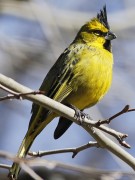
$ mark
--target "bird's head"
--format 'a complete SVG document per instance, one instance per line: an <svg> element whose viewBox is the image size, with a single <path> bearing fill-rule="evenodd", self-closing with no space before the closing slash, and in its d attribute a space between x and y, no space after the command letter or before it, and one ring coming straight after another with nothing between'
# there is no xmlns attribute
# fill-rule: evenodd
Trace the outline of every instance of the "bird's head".
<svg viewBox="0 0 135 180"><path fill-rule="evenodd" d="M102 10L98 13L96 18L94 18L90 21L88 22L84 25L82 27L78 33L75 39L75 41L79 41L90 44L93 44L97 46L102 46L109 51L111 51L111 40L115 39L116 37L116 36L110 29L110 27L108 23L107 16L106 6L104 6Z"/></svg>

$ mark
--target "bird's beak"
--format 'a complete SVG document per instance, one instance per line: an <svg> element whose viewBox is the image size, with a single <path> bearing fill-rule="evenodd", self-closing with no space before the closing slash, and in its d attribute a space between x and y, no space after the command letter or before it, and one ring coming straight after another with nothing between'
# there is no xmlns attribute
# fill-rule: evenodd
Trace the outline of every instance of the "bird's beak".
<svg viewBox="0 0 135 180"><path fill-rule="evenodd" d="M105 39L108 40L112 40L116 38L117 36L112 32L110 31L106 34Z"/></svg>

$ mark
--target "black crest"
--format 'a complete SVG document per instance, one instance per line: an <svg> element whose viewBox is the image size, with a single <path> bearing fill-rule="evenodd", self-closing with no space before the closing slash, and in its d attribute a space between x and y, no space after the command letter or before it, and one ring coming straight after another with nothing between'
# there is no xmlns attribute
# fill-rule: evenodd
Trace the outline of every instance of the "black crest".
<svg viewBox="0 0 135 180"><path fill-rule="evenodd" d="M107 19L107 17L106 4L101 11L100 9L100 13L97 14L97 19L108 29L110 29Z"/></svg>

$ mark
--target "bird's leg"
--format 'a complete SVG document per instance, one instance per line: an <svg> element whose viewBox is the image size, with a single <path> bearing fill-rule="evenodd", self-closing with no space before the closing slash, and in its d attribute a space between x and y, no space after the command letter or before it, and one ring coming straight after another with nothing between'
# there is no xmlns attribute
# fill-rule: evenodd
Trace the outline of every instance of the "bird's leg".
<svg viewBox="0 0 135 180"><path fill-rule="evenodd" d="M75 111L75 115L74 116L79 123L81 125L86 117L88 119L91 120L93 119L87 114L82 111L84 110L79 110L78 108L71 104L68 106L73 109Z"/></svg>

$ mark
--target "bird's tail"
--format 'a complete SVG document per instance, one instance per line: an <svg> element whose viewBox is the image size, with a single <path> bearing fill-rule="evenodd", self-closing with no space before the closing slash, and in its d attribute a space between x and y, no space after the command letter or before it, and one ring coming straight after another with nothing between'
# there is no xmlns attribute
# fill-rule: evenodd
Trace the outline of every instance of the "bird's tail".
<svg viewBox="0 0 135 180"><path fill-rule="evenodd" d="M18 152L17 155L18 158L24 158L27 154L35 138L33 137L29 137L28 138L27 133L23 140L20 147ZM11 168L10 170L9 177L13 179L17 179L20 171L21 169L18 163L13 163Z"/></svg>
<svg viewBox="0 0 135 180"><path fill-rule="evenodd" d="M52 112L51 114L49 114L45 120L46 121L44 121L37 126L36 125L36 130L35 128L33 132L32 128L34 127L33 124L34 123L32 123L27 132L21 144L18 152L17 155L18 158L24 158L27 154L32 144L36 137L47 125L55 116ZM18 163L13 163L12 167L11 168L9 173L9 177L13 179L17 179L20 171L21 169ZM35 119L33 120L36 122L38 122Z"/></svg>

